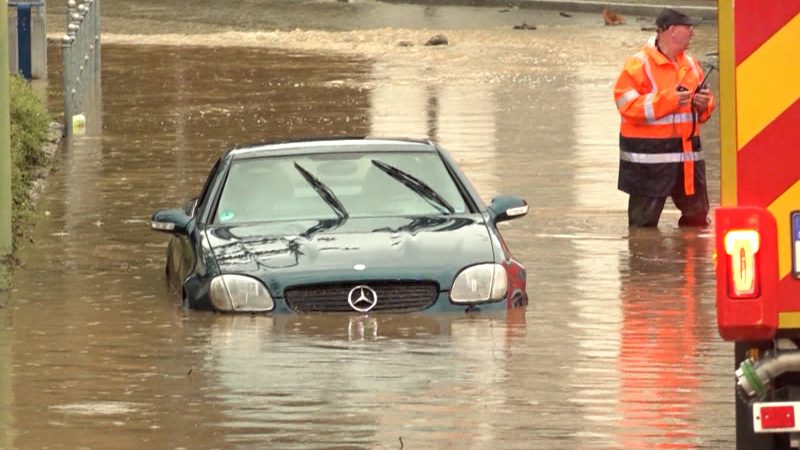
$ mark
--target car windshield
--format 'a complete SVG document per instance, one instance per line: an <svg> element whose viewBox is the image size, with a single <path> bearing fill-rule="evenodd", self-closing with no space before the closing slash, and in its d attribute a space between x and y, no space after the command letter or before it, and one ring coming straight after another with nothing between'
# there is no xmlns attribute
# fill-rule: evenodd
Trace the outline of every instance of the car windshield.
<svg viewBox="0 0 800 450"><path fill-rule="evenodd" d="M356 153L296 155L235 160L231 165L217 208L214 222L227 224L253 221L320 220L360 217L436 215L464 213L468 210L466 202L438 154L434 152L385 152L365 153Z"/></svg>

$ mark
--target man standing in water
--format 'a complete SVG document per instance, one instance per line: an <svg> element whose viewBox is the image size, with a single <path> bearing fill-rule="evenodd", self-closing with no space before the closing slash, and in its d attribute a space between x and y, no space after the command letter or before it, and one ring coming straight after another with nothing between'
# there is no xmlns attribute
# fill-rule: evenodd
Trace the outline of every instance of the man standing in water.
<svg viewBox="0 0 800 450"><path fill-rule="evenodd" d="M680 12L666 7L656 19L657 34L649 40L642 50L627 60L614 88L615 101L621 115L619 189L629 194L628 219L630 227L656 227L665 204L666 198L670 196L681 214L678 226L707 226L709 206L705 173L705 163L700 141L699 125L709 119L714 108L713 94L702 84L703 69L695 58L686 53L697 22Z"/></svg>

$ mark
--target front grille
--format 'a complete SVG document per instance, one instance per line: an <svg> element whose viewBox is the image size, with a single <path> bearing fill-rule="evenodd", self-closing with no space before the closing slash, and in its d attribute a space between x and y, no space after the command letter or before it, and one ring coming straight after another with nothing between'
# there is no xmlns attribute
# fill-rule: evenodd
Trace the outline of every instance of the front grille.
<svg viewBox="0 0 800 450"><path fill-rule="evenodd" d="M348 302L348 296L351 290L358 286L367 286L376 292L377 298L375 305L369 312L397 313L418 311L426 309L435 303L438 293L438 287L436 283L429 281L383 281L379 282L353 282L337 284L326 284L295 286L287 288L284 292L285 299L289 308L298 313L323 312L355 312Z"/></svg>

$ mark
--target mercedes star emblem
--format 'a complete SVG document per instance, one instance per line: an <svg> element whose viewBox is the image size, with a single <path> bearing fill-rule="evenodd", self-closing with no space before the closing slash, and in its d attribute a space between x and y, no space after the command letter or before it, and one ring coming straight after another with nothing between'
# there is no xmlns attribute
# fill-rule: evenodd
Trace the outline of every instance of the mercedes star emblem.
<svg viewBox="0 0 800 450"><path fill-rule="evenodd" d="M356 311L364 313L368 312L374 308L377 303L377 294L373 289L365 285L359 285L350 290L348 297L348 304Z"/></svg>

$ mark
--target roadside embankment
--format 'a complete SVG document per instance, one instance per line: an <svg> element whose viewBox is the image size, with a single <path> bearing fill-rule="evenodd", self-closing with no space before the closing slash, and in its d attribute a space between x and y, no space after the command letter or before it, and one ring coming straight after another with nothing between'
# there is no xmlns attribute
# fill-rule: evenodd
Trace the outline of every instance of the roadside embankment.
<svg viewBox="0 0 800 450"><path fill-rule="evenodd" d="M41 188L42 180L50 171L52 157L58 147L61 136L60 125L52 122L52 118L40 96L31 88L30 84L18 76L13 76L10 81L10 100L12 179L12 232L14 236L14 249L18 239L25 236L28 223L34 211Z"/></svg>

